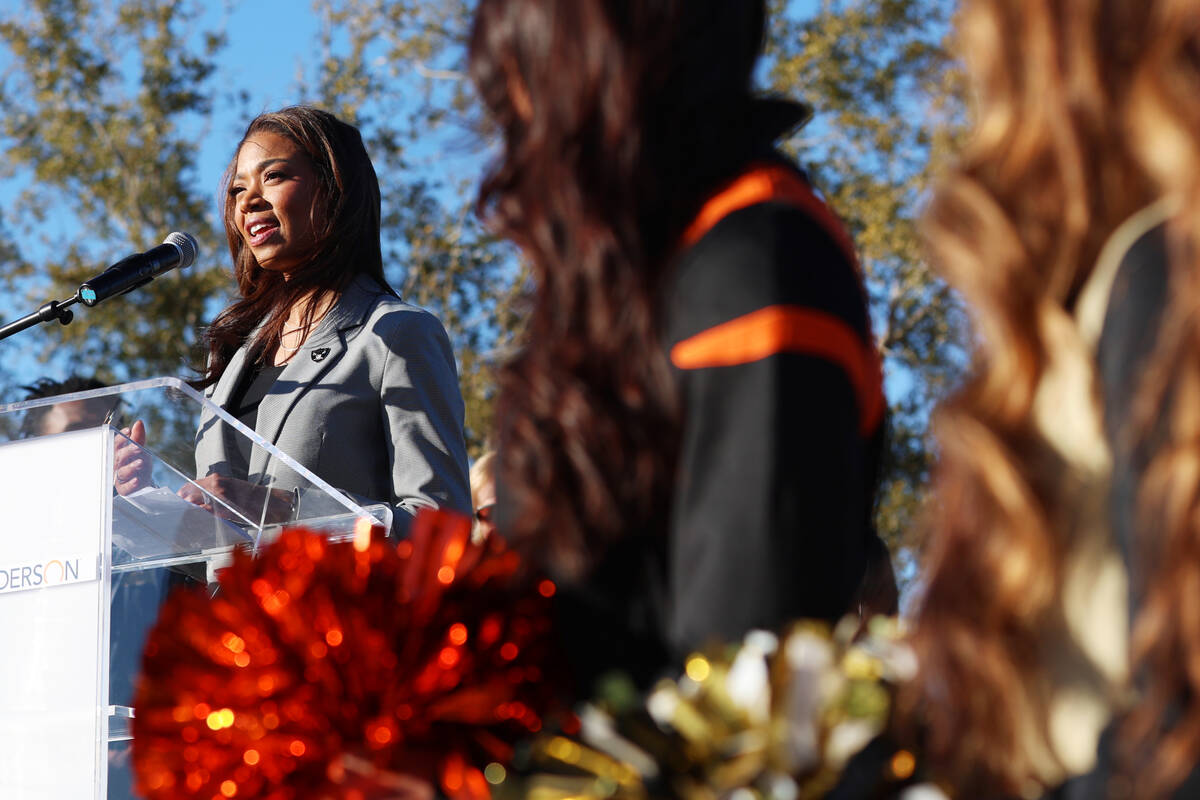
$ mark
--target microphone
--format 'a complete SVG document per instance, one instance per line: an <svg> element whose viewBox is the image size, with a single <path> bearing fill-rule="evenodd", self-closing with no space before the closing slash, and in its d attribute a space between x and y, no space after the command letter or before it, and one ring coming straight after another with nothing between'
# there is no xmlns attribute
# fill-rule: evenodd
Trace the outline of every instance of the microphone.
<svg viewBox="0 0 1200 800"><path fill-rule="evenodd" d="M142 253L132 254L113 264L103 272L82 284L76 295L84 305L92 307L109 298L130 291L175 268L185 268L194 263L198 250L196 241L189 233L171 232L163 243Z"/></svg>

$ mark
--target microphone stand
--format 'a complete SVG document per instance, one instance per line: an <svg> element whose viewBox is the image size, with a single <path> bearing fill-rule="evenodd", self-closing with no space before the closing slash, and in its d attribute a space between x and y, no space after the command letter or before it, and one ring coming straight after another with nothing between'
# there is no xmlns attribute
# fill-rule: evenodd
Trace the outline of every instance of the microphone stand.
<svg viewBox="0 0 1200 800"><path fill-rule="evenodd" d="M74 319L74 314L68 307L80 301L80 297L77 292L73 297L63 301L50 301L41 306L37 311L0 328L0 341L34 325L56 319L64 326L69 324Z"/></svg>

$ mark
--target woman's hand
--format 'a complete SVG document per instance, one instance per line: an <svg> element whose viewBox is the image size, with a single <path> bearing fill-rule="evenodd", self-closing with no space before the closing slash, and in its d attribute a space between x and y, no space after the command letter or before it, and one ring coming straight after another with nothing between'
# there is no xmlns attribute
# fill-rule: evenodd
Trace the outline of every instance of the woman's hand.
<svg viewBox="0 0 1200 800"><path fill-rule="evenodd" d="M272 489L235 478L214 474L210 474L184 486L178 491L179 496L223 518L236 519L235 511L254 523L261 519L266 523L276 523L289 521L293 518L295 510L293 493L278 489ZM265 518L263 512L264 504L266 508ZM214 503L214 498L222 503Z"/></svg>
<svg viewBox="0 0 1200 800"><path fill-rule="evenodd" d="M120 430L121 436L117 436L114 447L114 487L119 495L126 496L146 487L152 486L150 460L140 447L146 443L146 433L144 423L137 419L131 426Z"/></svg>

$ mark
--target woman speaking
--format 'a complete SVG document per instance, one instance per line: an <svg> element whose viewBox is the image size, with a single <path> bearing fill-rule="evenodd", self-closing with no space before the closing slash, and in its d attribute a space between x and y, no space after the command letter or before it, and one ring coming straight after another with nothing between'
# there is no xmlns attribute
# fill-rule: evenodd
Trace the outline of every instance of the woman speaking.
<svg viewBox="0 0 1200 800"><path fill-rule="evenodd" d="M384 279L380 241L380 193L377 178L358 131L325 111L299 106L261 115L250 123L224 179L223 219L238 286L238 298L216 317L205 336L209 356L202 384L213 401L306 468L360 504L387 503L394 511L393 533L403 535L412 516L422 507L444 507L469 512L470 504L463 427L464 408L448 336L435 316L401 301ZM202 418L196 446L197 482L180 491L185 498L205 506L213 497L235 508L256 508L268 519L287 519L304 500L289 488L304 484L292 470L209 416Z"/></svg>

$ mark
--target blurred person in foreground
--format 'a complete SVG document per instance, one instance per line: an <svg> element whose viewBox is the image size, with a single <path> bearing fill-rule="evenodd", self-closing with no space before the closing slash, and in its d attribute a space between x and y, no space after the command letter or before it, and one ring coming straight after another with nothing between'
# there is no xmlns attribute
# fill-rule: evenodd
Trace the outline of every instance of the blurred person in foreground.
<svg viewBox="0 0 1200 800"><path fill-rule="evenodd" d="M734 641L751 628L776 628L798 616L836 620L850 609L874 539L872 512L883 426L881 376L853 248L843 228L800 172L773 144L805 121L807 110L794 103L757 97L750 84L764 40L765 1L751 0L481 0L470 40L470 73L503 139L502 153L483 179L480 216L521 247L534 272L526 344L500 371L498 400L497 529L556 576L564 642L583 692L609 670L621 670L642 687L679 666L690 650L715 640Z"/></svg>
<svg viewBox="0 0 1200 800"><path fill-rule="evenodd" d="M922 672L906 693L902 709L934 772L961 797L1032 796L1049 789L1064 797L1195 797L1200 786L1181 783L1200 758L1200 476L1200 318L1193 312L1200 287L1200 1L970 0L961 14L961 42L976 107L973 138L935 193L925 220L934 263L971 305L977 332L972 368L962 387L935 415L938 451L924 589L913 637ZM1098 737L1115 714L1098 752Z"/></svg>

